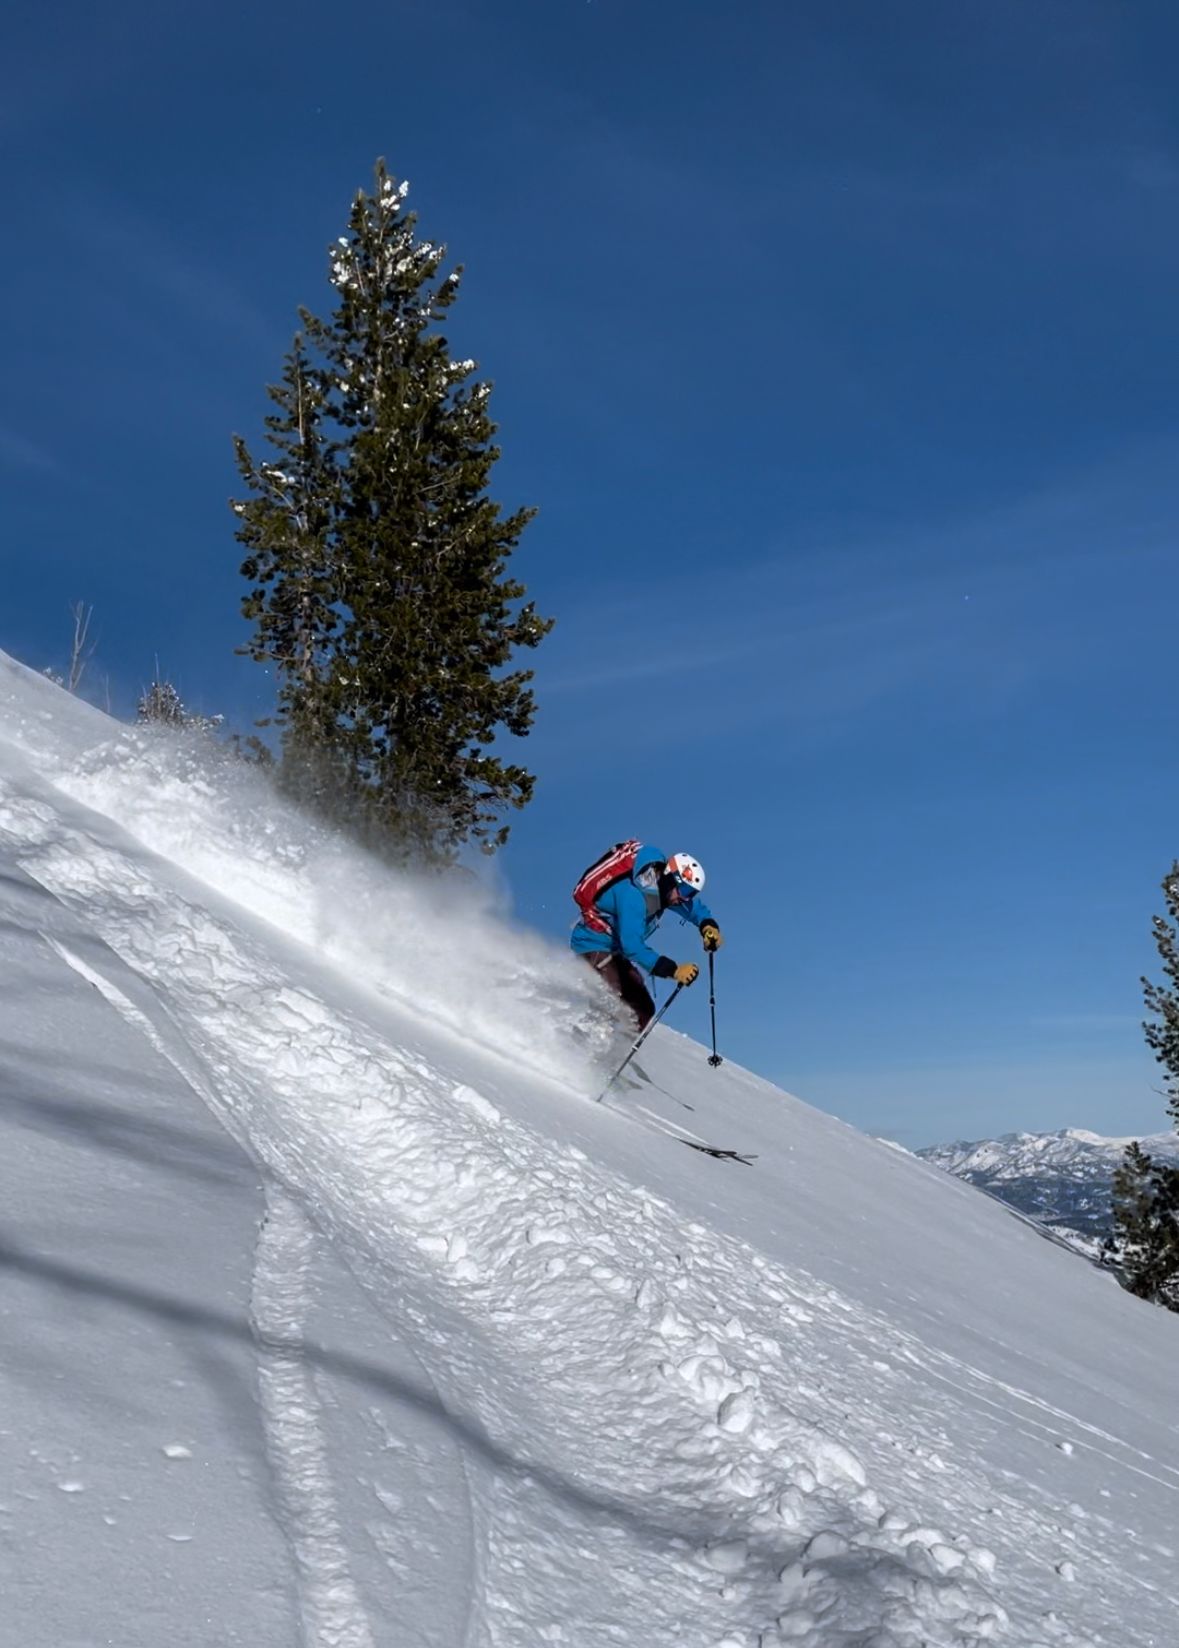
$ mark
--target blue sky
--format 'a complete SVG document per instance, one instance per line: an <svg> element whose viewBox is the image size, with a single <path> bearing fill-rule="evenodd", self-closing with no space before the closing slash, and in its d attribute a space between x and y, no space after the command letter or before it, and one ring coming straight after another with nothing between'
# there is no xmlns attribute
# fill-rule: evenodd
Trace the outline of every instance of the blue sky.
<svg viewBox="0 0 1179 1648"><path fill-rule="evenodd" d="M91 602L114 709L126 714L157 657L191 703L244 727L267 709L267 683L241 644L231 433L256 434L301 304L329 307L325 252L378 154L409 181L422 224L468 271L448 335L493 381L503 449L495 495L541 506L514 565L557 628L536 658L541 715L526 748L539 788L500 862L520 917L558 936L568 929L571 881L606 844L633 833L701 857L728 940L717 970L721 1048L860 1126L917 1144L1026 1126L1154 1132L1166 1118L1140 1032L1140 973L1156 970L1148 923L1179 841L1172 662L1179 458L1179 107L1173 94L1179 15L1172 5L1007 0L993 5L567 0L371 5L115 4L10 10L0 32L0 122L9 253L0 269L5 371L0 382L0 646L38 667L62 661L71 601ZM678 1022L702 1033L708 1004L698 987Z"/></svg>

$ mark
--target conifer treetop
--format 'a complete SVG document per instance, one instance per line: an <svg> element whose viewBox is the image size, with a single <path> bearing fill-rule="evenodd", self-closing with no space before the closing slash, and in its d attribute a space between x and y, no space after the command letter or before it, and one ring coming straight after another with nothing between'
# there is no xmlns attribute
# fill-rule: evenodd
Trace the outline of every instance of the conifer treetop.
<svg viewBox="0 0 1179 1648"><path fill-rule="evenodd" d="M505 514L487 490L499 452L489 411L491 384L477 380L474 359L453 357L440 325L461 289L461 266L445 273L446 246L418 237L416 214L406 208L408 189L379 161L372 189L356 193L345 234L329 248L329 282L337 302L326 320L306 310L266 427L275 457L259 464L239 441L238 465L254 496L236 507L250 588L242 610L255 626L250 655L273 666L279 679L277 716L301 783L365 818L366 826L429 856L449 856L466 840L493 850L508 834L497 813L527 803L535 780L524 768L488 753L501 729L518 738L528 733L536 710L530 670L510 667L517 647L536 647L550 628L506 565L534 511L524 507Z"/></svg>
<svg viewBox="0 0 1179 1648"><path fill-rule="evenodd" d="M1179 933L1179 861L1175 861L1161 883L1169 918L1157 914L1152 920L1153 935L1162 963L1165 983L1156 984L1146 978L1142 979L1146 1005L1153 1018L1145 1022L1143 1027L1146 1040L1156 1059L1165 1068L1168 1114L1179 1131Z"/></svg>

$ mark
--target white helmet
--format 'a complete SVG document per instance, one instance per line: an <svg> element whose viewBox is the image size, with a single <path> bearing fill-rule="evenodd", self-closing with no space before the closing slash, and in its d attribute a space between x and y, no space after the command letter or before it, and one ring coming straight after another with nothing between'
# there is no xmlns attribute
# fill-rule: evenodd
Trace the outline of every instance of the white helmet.
<svg viewBox="0 0 1179 1648"><path fill-rule="evenodd" d="M675 853L667 861L667 872L673 875L694 895L702 891L705 881L705 873L699 862L693 857L685 853Z"/></svg>

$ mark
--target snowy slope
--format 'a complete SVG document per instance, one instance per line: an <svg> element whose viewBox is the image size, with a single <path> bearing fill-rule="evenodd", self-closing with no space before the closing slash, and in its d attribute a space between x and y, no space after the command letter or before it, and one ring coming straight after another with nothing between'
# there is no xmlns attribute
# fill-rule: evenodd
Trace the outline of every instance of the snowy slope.
<svg viewBox="0 0 1179 1648"><path fill-rule="evenodd" d="M624 1101L760 1155L754 1168L712 1161L591 1101L604 1030L593 984L569 958L452 890L412 888L283 813L249 772L114 724L0 657L0 1069L0 1276L0 1646L186 1644L635 1648L905 1648L1004 1644L1173 1648L1179 1595L1179 1447L1175 1318L1143 1306L958 1182L823 1115L665 1030L642 1061L652 1080Z"/></svg>
<svg viewBox="0 0 1179 1648"><path fill-rule="evenodd" d="M1113 1178L1131 1139L1106 1137L1076 1128L1046 1133L1012 1133L993 1139L932 1146L916 1152L920 1157L993 1194L1021 1212L1038 1219L1095 1257L1112 1225L1111 1200ZM1179 1136L1172 1132L1143 1138L1139 1142L1151 1154L1165 1160L1179 1160Z"/></svg>

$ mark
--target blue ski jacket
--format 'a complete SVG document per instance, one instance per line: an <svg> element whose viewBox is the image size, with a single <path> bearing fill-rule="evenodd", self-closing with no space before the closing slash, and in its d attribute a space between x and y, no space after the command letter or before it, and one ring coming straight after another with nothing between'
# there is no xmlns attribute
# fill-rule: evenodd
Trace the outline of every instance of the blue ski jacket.
<svg viewBox="0 0 1179 1648"><path fill-rule="evenodd" d="M610 925L610 935L594 931L582 921L576 923L570 937L571 948L578 953L599 952L606 949L652 972L661 957L647 943L664 912L660 902L658 876L668 856L658 847L646 845L637 854L632 874L608 887L596 901L595 907ZM668 907L681 920L698 928L705 922L716 921L709 909L698 895L687 904Z"/></svg>

